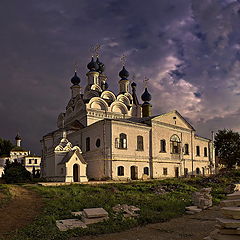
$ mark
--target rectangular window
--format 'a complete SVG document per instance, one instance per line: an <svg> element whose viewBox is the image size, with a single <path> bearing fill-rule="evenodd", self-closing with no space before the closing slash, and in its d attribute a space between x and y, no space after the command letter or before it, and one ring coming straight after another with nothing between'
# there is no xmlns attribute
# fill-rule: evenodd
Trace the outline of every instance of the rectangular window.
<svg viewBox="0 0 240 240"><path fill-rule="evenodd" d="M185 144L184 150L184 154L187 155L189 155L189 145L187 144Z"/></svg>
<svg viewBox="0 0 240 240"><path fill-rule="evenodd" d="M87 137L86 140L86 151L90 151L90 137Z"/></svg>
<svg viewBox="0 0 240 240"><path fill-rule="evenodd" d="M167 175L168 173L168 169L167 168L163 168L163 175Z"/></svg>
<svg viewBox="0 0 240 240"><path fill-rule="evenodd" d="M137 151L143 151L143 136L137 136Z"/></svg>
<svg viewBox="0 0 240 240"><path fill-rule="evenodd" d="M35 164L37 164L37 159L35 159Z"/></svg>
<svg viewBox="0 0 240 240"><path fill-rule="evenodd" d="M31 159L29 159L29 164L31 164Z"/></svg>
<svg viewBox="0 0 240 240"><path fill-rule="evenodd" d="M204 157L207 157L208 155L207 147L204 147Z"/></svg>
<svg viewBox="0 0 240 240"><path fill-rule="evenodd" d="M160 142L160 152L166 152L166 142L163 138Z"/></svg>
<svg viewBox="0 0 240 240"><path fill-rule="evenodd" d="M200 156L200 146L196 146L196 156Z"/></svg>

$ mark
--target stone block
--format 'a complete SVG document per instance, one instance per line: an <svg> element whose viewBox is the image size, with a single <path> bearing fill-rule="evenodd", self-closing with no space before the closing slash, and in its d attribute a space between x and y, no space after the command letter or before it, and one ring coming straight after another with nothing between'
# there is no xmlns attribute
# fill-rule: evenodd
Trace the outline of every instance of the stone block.
<svg viewBox="0 0 240 240"><path fill-rule="evenodd" d="M239 199L235 200L225 200L220 202L220 206L223 207L240 207L240 199L238 200Z"/></svg>
<svg viewBox="0 0 240 240"><path fill-rule="evenodd" d="M83 209L83 215L87 218L95 218L108 217L108 212L102 208L91 208L87 209Z"/></svg>
<svg viewBox="0 0 240 240"><path fill-rule="evenodd" d="M226 216L229 218L238 219L240 219L240 207L223 207L222 209L221 207L221 212Z"/></svg>
<svg viewBox="0 0 240 240"><path fill-rule="evenodd" d="M186 211L185 213L189 215L193 215L197 212L190 211Z"/></svg>
<svg viewBox="0 0 240 240"><path fill-rule="evenodd" d="M222 218L218 218L216 219L218 223L219 224L224 228L240 228L240 220L230 219Z"/></svg>
<svg viewBox="0 0 240 240"><path fill-rule="evenodd" d="M56 225L60 231L66 231L70 229L79 228L79 227L82 228L87 228L86 224L81 221L78 219L67 219L63 220L58 220L56 221Z"/></svg>
<svg viewBox="0 0 240 240"><path fill-rule="evenodd" d="M191 206L184 208L188 211L192 211L191 212L197 213L202 211L202 209L201 209L196 206Z"/></svg>
<svg viewBox="0 0 240 240"><path fill-rule="evenodd" d="M94 218L87 218L83 216L82 219L82 220L86 225L90 224L94 224L97 223L102 222L109 219L109 217L108 216L104 217Z"/></svg>
<svg viewBox="0 0 240 240"><path fill-rule="evenodd" d="M231 194L228 194L227 197L228 200L240 200L240 191L238 191Z"/></svg>

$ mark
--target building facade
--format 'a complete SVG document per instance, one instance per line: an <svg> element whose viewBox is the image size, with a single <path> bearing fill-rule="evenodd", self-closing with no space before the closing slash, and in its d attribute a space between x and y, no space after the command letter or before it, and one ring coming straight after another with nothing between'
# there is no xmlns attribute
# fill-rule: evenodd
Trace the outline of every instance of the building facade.
<svg viewBox="0 0 240 240"><path fill-rule="evenodd" d="M21 142L22 140L18 133L17 136L15 138L16 142L16 146L11 150L9 156L4 157L0 158L0 177L1 177L7 160L11 161L9 162L13 162L15 161L21 163L29 172L33 173L40 175L40 170L41 158L42 157L33 155L28 151L24 150L21 146Z"/></svg>
<svg viewBox="0 0 240 240"><path fill-rule="evenodd" d="M107 179L118 180L150 178L175 177L192 175L209 174L214 171L213 146L211 140L198 136L194 128L175 110L168 113L155 116L151 116L151 96L146 88L140 99L144 102L140 105L136 92L136 84L132 82L130 91L129 74L124 65L119 74L119 92L117 95L108 89L107 78L104 72L104 64L97 58L95 62L93 58L87 66L89 70L87 73L87 85L82 92L81 82L76 72L71 80L72 84L71 88L72 94L71 98L68 103L65 112L59 114L57 121L57 129L54 131L45 135L41 140L42 146L42 176L49 180L56 181L60 181L59 176L56 172L57 166L55 158L56 148L65 134L66 139L74 145L78 147L82 157L86 163L86 174L89 179ZM69 175L65 177L71 182L77 179L72 170ZM68 168L73 169L73 165L69 164ZM80 171L74 173L80 175Z"/></svg>

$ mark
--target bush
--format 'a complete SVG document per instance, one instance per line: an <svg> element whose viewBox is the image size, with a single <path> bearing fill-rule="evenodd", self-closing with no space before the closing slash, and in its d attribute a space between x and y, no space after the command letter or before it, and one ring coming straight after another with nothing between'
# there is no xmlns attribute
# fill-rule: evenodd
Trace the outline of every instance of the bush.
<svg viewBox="0 0 240 240"><path fill-rule="evenodd" d="M10 163L8 160L5 165L3 174L3 178L6 182L7 183L20 183L27 182L31 181L31 173L28 171L26 169L21 163L15 162Z"/></svg>

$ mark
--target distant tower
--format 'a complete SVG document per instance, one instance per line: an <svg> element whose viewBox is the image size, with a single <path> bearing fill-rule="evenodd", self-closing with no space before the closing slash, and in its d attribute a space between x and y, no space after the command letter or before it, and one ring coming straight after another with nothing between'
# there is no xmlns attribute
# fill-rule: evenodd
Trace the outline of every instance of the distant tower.
<svg viewBox="0 0 240 240"><path fill-rule="evenodd" d="M21 140L22 140L19 134L18 132L15 138L16 142L16 146L19 147L21 147Z"/></svg>
<svg viewBox="0 0 240 240"><path fill-rule="evenodd" d="M97 62L95 62L93 57L92 56L91 62L88 63L87 67L89 70L90 71L86 74L88 78L88 85L90 86L94 84L98 85L99 83L99 71L98 73L99 66Z"/></svg>
<svg viewBox="0 0 240 240"><path fill-rule="evenodd" d="M144 101L144 103L142 105L142 117L147 117L151 116L151 112L152 106L149 102L151 101L151 94L148 92L147 87L146 87L144 92L141 97L142 101Z"/></svg>

